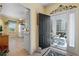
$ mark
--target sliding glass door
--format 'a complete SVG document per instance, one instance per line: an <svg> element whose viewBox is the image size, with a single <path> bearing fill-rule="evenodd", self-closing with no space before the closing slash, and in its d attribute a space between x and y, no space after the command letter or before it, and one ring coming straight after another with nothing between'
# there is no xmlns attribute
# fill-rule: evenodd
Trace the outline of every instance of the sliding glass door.
<svg viewBox="0 0 79 59"><path fill-rule="evenodd" d="M51 34L50 32L51 36L50 34L51 38L50 40L52 41L50 41L51 43L50 42L51 46L61 49L66 50L67 50L72 52L76 50L76 45L77 43L75 35L76 35L75 30L76 32L76 24L75 26L76 22L75 24L77 18L75 17L77 16L76 13L78 13L74 10L71 10L57 14L51 16Z"/></svg>
<svg viewBox="0 0 79 59"><path fill-rule="evenodd" d="M51 21L52 27L51 31L53 31L51 37L52 42L51 40L51 46L61 49L66 50L67 48L67 20L68 16L67 18L67 13L60 13L62 14L58 14L51 17Z"/></svg>

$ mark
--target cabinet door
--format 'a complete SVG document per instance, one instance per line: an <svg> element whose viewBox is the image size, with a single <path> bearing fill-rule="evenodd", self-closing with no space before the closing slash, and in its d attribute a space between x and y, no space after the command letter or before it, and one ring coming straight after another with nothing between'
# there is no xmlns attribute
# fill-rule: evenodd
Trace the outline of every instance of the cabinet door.
<svg viewBox="0 0 79 59"><path fill-rule="evenodd" d="M8 36L7 35L5 36L0 36L0 46L8 46Z"/></svg>
<svg viewBox="0 0 79 59"><path fill-rule="evenodd" d="M25 32L24 35L23 44L24 42L24 47L26 50L26 51L30 52L30 41L29 36L29 32Z"/></svg>

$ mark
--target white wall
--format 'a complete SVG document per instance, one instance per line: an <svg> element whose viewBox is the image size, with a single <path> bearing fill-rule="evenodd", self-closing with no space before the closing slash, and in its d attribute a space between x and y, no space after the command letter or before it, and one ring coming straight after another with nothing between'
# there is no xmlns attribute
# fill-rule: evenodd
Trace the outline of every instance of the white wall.
<svg viewBox="0 0 79 59"><path fill-rule="evenodd" d="M38 32L39 34L38 29L39 29L37 25L37 13L44 13L44 9L42 5L37 3L29 3L25 4L23 3L22 5L27 8L29 8L31 12L30 13L30 20L31 26L30 39L31 40L30 44L31 50L30 48L30 53L32 53L38 48L39 44L39 39L38 35L39 37Z"/></svg>

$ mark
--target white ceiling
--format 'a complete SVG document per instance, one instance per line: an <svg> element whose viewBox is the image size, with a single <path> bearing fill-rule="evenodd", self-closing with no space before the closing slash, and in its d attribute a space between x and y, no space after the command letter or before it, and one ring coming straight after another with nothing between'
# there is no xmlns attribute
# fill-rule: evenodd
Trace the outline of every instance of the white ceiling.
<svg viewBox="0 0 79 59"><path fill-rule="evenodd" d="M39 3L43 6L46 7L52 4L52 5L56 3ZM0 3L1 6L3 3Z"/></svg>
<svg viewBox="0 0 79 59"><path fill-rule="evenodd" d="M1 11L0 14L8 17L17 18L19 19L22 18L26 19L26 13L28 13L30 11L25 9L27 8L25 8L20 4L16 3L18 4L14 3L10 3L12 4L7 3L6 4L2 4L3 6Z"/></svg>
<svg viewBox="0 0 79 59"><path fill-rule="evenodd" d="M46 7L52 4L55 4L53 3L40 3L45 7Z"/></svg>

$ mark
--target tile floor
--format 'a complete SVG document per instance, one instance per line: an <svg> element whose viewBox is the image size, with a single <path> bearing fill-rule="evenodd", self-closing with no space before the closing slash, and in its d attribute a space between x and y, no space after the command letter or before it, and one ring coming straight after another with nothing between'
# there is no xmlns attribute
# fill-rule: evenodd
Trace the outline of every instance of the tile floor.
<svg viewBox="0 0 79 59"><path fill-rule="evenodd" d="M10 37L9 40L9 53L6 55L11 56L25 56L29 55L29 52L24 49L23 41L22 38L16 37Z"/></svg>
<svg viewBox="0 0 79 59"><path fill-rule="evenodd" d="M38 48L37 51L36 51L32 54L30 55L28 51L24 49L23 40L22 39L24 38L14 37L10 37L9 40L9 51L7 55L10 56L42 56L47 50L47 49L51 48L50 49L57 51L61 53L61 52L69 56L71 54L66 52L67 51L62 51L58 49L51 47L46 48L42 50L38 51Z"/></svg>

